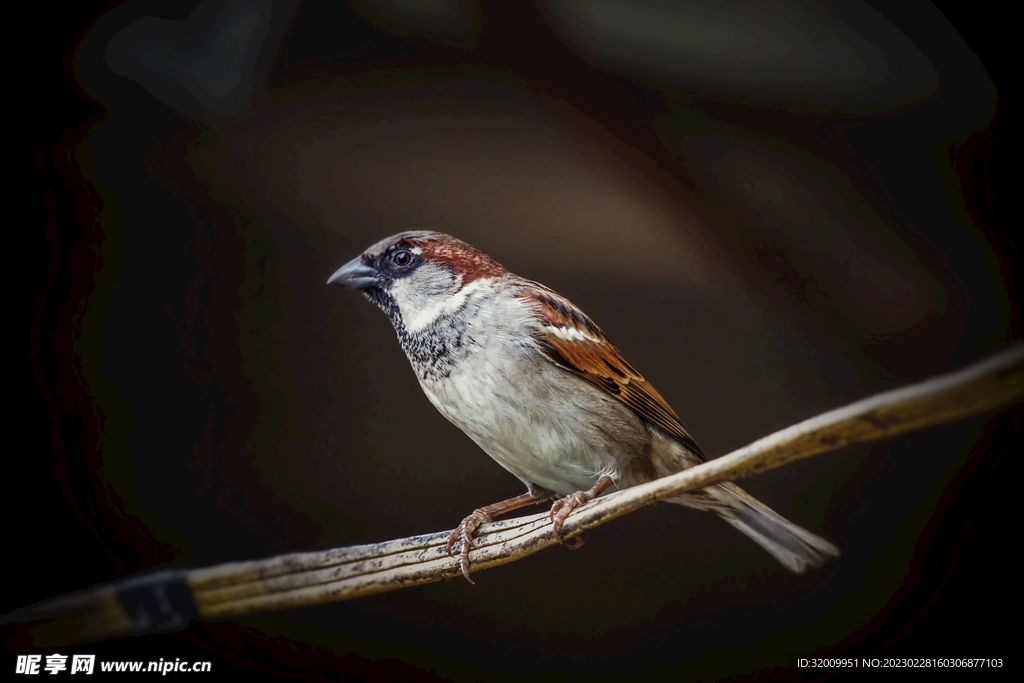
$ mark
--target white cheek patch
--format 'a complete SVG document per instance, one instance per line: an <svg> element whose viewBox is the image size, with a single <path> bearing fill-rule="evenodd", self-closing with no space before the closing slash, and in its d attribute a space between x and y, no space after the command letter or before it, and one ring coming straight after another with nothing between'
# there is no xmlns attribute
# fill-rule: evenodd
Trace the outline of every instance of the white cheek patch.
<svg viewBox="0 0 1024 683"><path fill-rule="evenodd" d="M601 340L583 331L573 327L561 326L563 327L544 326L545 331L549 332L555 336L570 341L588 341L601 344Z"/></svg>
<svg viewBox="0 0 1024 683"><path fill-rule="evenodd" d="M396 281L390 291L399 308L406 331L416 333L430 326L439 318L459 311L473 294L490 288L492 282L488 279L477 279L461 287L462 276L452 277L448 271L440 269L429 270L423 265L414 275Z"/></svg>

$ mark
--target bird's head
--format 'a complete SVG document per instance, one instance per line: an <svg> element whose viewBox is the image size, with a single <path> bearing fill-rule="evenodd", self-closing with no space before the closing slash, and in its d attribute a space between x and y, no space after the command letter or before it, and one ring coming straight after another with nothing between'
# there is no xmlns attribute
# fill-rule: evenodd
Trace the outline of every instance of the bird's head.
<svg viewBox="0 0 1024 683"><path fill-rule="evenodd" d="M428 326L444 314L453 312L460 307L473 283L480 285L508 273L503 267L484 253L447 234L427 231L411 231L389 237L375 244L336 271L328 280L328 284L358 289L371 301L386 312L396 326L413 333Z"/></svg>

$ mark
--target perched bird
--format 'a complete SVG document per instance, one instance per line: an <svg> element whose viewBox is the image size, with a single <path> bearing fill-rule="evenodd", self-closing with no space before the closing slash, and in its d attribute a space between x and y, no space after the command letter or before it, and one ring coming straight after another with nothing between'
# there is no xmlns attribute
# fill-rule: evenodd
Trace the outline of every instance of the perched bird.
<svg viewBox="0 0 1024 683"><path fill-rule="evenodd" d="M511 273L486 254L455 238L438 232L411 231L382 240L336 271L327 283L357 289L388 315L426 396L435 407L503 467L525 483L528 493L475 510L452 532L447 545L449 555L460 542L460 568L469 581L469 554L475 530L498 515L555 497L550 516L557 534L571 511L613 486L628 487L681 471L707 460L667 402L628 362L593 321L568 300L544 286ZM668 501L714 513L750 537L790 570L798 573L840 554L835 546L783 518L732 483L721 483Z"/></svg>

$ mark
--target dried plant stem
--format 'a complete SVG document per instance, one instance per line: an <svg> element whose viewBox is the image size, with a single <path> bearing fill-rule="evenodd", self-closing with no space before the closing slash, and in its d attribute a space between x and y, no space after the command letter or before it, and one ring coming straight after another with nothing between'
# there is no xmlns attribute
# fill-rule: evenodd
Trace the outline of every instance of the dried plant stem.
<svg viewBox="0 0 1024 683"><path fill-rule="evenodd" d="M201 569L168 571L142 576L47 601L6 616L3 621L46 622L34 629L35 642L56 644L181 627L191 618L216 618L327 603L460 576L459 563L445 552L448 531L372 544L286 555L260 560L230 563ZM968 417L1007 405L1024 397L1024 346L1018 345L959 371L877 395L798 423L720 458L666 478L604 496L574 511L563 527L564 538L570 538L644 506L713 484L742 478L850 444L868 442ZM546 513L483 524L470 557L474 572L516 560L558 543Z"/></svg>

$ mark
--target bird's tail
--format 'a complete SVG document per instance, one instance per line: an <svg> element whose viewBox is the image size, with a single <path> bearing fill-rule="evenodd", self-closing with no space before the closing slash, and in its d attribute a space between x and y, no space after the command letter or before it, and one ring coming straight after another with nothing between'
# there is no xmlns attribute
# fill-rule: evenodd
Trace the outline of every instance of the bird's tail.
<svg viewBox="0 0 1024 683"><path fill-rule="evenodd" d="M791 571L800 573L807 569L820 566L829 560L839 556L840 552L834 545L785 519L732 483L726 483L688 494L667 501L713 512L752 539Z"/></svg>

